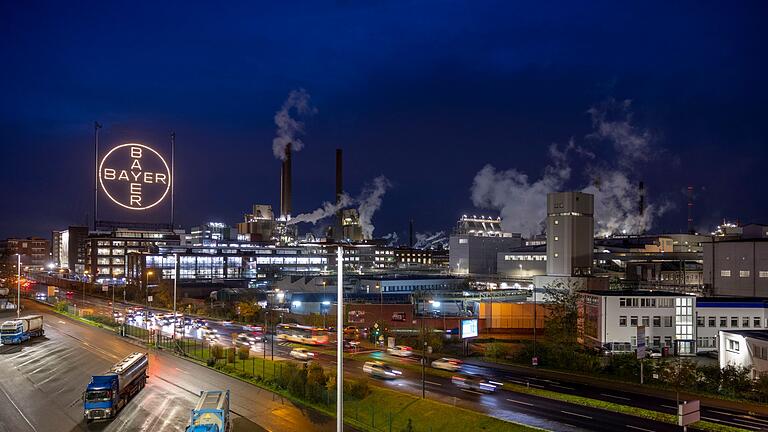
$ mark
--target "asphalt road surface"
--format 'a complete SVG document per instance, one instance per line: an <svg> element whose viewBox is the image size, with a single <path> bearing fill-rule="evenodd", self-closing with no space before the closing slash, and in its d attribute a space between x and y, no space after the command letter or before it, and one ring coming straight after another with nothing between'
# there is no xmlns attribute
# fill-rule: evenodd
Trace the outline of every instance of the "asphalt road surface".
<svg viewBox="0 0 768 432"><path fill-rule="evenodd" d="M113 421L85 424L81 396L91 376L104 373L116 362L132 352L146 350L105 330L85 325L50 312L47 307L26 301L25 313L40 313L44 315L45 336L17 345L0 345L0 432L48 431L176 431L184 429L201 390L230 388L231 392L231 408L236 432L271 430L331 431L335 425L333 419L303 410L269 392L169 354L150 352L149 365L149 378L147 386L130 401ZM6 312L0 319L14 318L15 314Z"/></svg>

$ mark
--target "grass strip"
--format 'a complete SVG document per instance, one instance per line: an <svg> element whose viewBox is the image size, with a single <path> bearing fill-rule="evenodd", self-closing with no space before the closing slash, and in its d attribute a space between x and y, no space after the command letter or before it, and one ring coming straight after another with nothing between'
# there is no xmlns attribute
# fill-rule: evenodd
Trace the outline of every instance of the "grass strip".
<svg viewBox="0 0 768 432"><path fill-rule="evenodd" d="M579 405L639 417L671 424L677 424L677 416L673 414L668 414L646 409L593 399L581 396L566 394L543 389L530 388L525 386L515 384L505 383L504 388L511 391ZM690 426L700 430L722 432L743 432L747 430L707 421L700 421Z"/></svg>

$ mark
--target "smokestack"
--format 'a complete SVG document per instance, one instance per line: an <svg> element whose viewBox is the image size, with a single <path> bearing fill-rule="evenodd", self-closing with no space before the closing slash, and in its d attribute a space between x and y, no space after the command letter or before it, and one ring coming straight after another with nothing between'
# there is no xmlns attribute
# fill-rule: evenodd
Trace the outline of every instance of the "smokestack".
<svg viewBox="0 0 768 432"><path fill-rule="evenodd" d="M689 234L694 234L692 213L693 201L693 187L688 185L687 190L688 199L687 208L687 225Z"/></svg>
<svg viewBox="0 0 768 432"><path fill-rule="evenodd" d="M413 249L414 241L413 223L413 219L412 218L409 222L409 247Z"/></svg>
<svg viewBox="0 0 768 432"><path fill-rule="evenodd" d="M288 143L285 148L285 158L282 163L281 176L281 216L286 219L290 216L291 210L292 176L291 171L291 143Z"/></svg>
<svg viewBox="0 0 768 432"><path fill-rule="evenodd" d="M645 195L644 182L640 180L638 188L639 194L639 213L640 217L643 217L645 212Z"/></svg>
<svg viewBox="0 0 768 432"><path fill-rule="evenodd" d="M336 149L336 200L337 206L341 201L341 196L343 193L343 172L342 149Z"/></svg>

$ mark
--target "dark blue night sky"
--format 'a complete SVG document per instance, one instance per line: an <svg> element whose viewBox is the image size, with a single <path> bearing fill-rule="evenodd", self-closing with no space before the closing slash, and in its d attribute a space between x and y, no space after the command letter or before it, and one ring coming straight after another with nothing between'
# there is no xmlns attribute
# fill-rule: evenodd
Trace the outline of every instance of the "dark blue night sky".
<svg viewBox="0 0 768 432"><path fill-rule="evenodd" d="M505 204L478 211L472 198L473 179L489 163L497 174L513 169L528 175L523 190L547 174L554 162L547 149L554 142L564 150L572 138L567 164L570 172L557 187L581 189L617 170L633 184L644 179L649 201L658 211L650 230L679 232L686 229L686 185L696 186L695 226L706 230L724 217L745 222L768 222L764 185L768 137L765 2L530 2L338 2L201 3L183 2L3 2L0 6L0 144L2 148L0 236L49 235L51 229L84 223L92 210L92 121L101 121L103 147L136 140L166 150L170 129L177 133L177 222L188 226L211 220L236 224L255 202L279 206L279 162L273 157L274 115L292 89L305 88L318 112L306 118L305 148L294 155L294 210L309 211L334 198L334 148L345 150L345 188L355 197L373 178L384 174L392 184L374 218L375 235L406 231L409 218L414 218L417 231L449 230L464 211L499 215ZM617 135L600 134L596 109L643 140L645 155L623 165Z"/></svg>

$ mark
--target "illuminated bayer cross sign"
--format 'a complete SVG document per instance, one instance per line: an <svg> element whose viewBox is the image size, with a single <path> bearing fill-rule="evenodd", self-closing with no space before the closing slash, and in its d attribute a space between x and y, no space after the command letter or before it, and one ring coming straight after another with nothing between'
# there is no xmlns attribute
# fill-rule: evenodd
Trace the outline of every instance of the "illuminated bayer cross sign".
<svg viewBox="0 0 768 432"><path fill-rule="evenodd" d="M133 210L145 210L153 207L160 203L167 195L171 184L171 173L167 163L157 151L143 144L129 143L115 146L103 157L99 165L99 181L103 190L112 201L125 208Z"/></svg>

